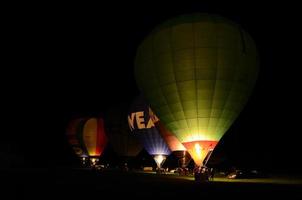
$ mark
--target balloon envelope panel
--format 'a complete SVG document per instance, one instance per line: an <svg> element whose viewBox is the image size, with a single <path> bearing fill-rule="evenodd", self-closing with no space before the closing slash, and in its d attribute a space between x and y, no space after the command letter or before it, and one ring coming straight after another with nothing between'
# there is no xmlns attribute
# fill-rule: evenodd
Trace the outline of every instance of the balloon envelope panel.
<svg viewBox="0 0 302 200"><path fill-rule="evenodd" d="M105 134L104 122L103 119L99 118L100 119L93 118L88 120L87 120L84 126L83 133L83 138L88 154L93 157L96 156L100 156L103 151L105 147L107 142L107 138Z"/></svg>
<svg viewBox="0 0 302 200"><path fill-rule="evenodd" d="M159 121L155 123L155 125L160 134L165 141L169 148L172 152L175 151L186 151L186 149L183 144L179 142L179 141L170 131L165 128L163 124Z"/></svg>

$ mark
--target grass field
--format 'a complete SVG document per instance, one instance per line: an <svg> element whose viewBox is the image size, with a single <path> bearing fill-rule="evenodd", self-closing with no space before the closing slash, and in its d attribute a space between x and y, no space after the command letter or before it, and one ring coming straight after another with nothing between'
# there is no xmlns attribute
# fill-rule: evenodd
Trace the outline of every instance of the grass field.
<svg viewBox="0 0 302 200"><path fill-rule="evenodd" d="M213 181L210 182L221 182L240 183L249 183L268 184L272 184L291 185L302 185L302 177L294 177L282 175L273 175L266 178L259 178L239 179L231 179L223 177L215 177ZM194 181L194 177L192 176L179 176L178 174L174 174L170 173L170 174L165 175L161 175L167 178L183 179L186 180ZM154 172L145 173L146 174L152 174L156 175L156 173Z"/></svg>
<svg viewBox="0 0 302 200"><path fill-rule="evenodd" d="M122 198L127 199L158 198L158 197L170 199L175 198L189 199L190 198L203 198L207 197L212 198L225 197L233 199L257 198L266 197L270 198L274 196L293 199L302 199L302 188L301 179L288 178L246 179L237 179L215 178L214 181L204 183L196 182L192 176L190 177L179 176L175 174L166 174L160 175L153 173L138 173L134 172L128 173L116 171L111 171L97 172L89 170L83 170L62 169L58 170L47 170L24 172L20 172L0 173L1 183L2 194L6 193L12 199L50 199L108 199Z"/></svg>

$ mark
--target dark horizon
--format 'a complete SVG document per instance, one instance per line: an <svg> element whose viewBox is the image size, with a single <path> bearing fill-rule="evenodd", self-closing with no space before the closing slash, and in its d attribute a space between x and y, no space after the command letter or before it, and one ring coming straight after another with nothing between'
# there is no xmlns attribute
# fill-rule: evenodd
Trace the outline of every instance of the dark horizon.
<svg viewBox="0 0 302 200"><path fill-rule="evenodd" d="M260 55L260 70L258 80L248 103L238 118L222 139L218 147L238 163L244 165L253 165L274 170L297 171L301 169L298 126L299 114L301 107L299 93L301 89L299 82L299 49L300 43L298 14L294 7L275 3L273 8L271 4L216 4L195 3L179 4L175 3L172 7L170 4L154 4L118 5L109 5L98 11L62 9L46 10L25 13L24 15L14 17L7 30L11 43L9 51L16 52L15 56L10 57L11 62L8 66L8 74L3 96L7 97L2 104L7 110L4 116L8 122L4 124L8 130L0 144L3 148L0 152L16 154L23 161L15 166L46 167L67 166L75 163L76 158L68 144L64 134L67 123L72 118L79 116L102 116L112 107L119 104L125 105L125 109L139 93L133 74L133 67L136 49L145 36L157 25L177 15L195 12L204 12L221 15L241 25L254 39Z"/></svg>

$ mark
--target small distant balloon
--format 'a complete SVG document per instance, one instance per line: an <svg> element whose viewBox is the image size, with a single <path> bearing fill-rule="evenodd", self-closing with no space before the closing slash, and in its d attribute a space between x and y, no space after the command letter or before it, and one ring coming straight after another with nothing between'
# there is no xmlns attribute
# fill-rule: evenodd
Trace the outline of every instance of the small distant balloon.
<svg viewBox="0 0 302 200"><path fill-rule="evenodd" d="M97 164L96 163L103 152L107 143L107 137L105 131L104 122L102 118L84 118L80 119L76 119L71 121L68 126L66 134L67 134L68 140L76 155L80 157L83 161L88 156L93 164Z"/></svg>

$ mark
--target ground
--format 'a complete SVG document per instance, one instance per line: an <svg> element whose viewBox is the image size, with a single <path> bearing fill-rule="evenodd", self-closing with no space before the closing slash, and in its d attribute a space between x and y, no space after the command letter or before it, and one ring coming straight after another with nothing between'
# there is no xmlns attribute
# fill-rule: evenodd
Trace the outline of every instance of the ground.
<svg viewBox="0 0 302 200"><path fill-rule="evenodd" d="M98 172L89 170L69 169L36 169L34 170L26 170L1 172L1 181L2 195L7 195L12 199L82 199L87 199L91 198L102 199L110 197L110 199L120 198L129 199L140 199L150 197L159 198L202 198L206 197L213 198L219 198L224 197L228 199L243 199L247 197L259 198L276 196L280 198L302 199L302 179L285 177L260 179L237 179L233 180L222 178L216 178L212 181L207 183L199 183L195 181L193 177L182 177L175 174L167 174L159 175L154 173L130 172L108 171Z"/></svg>

